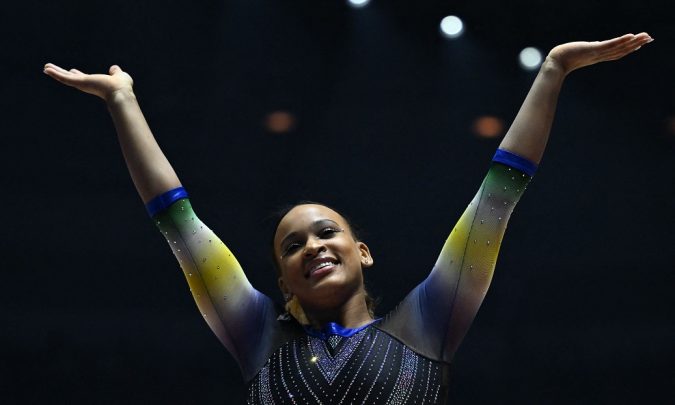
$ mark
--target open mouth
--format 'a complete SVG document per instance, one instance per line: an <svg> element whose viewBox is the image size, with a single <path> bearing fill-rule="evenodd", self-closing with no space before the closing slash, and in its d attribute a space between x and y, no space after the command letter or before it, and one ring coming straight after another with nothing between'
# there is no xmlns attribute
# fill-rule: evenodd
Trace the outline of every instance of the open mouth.
<svg viewBox="0 0 675 405"><path fill-rule="evenodd" d="M318 276L332 271L339 262L335 259L328 257L322 258L317 258L309 262L306 266L305 277L309 278L313 276Z"/></svg>

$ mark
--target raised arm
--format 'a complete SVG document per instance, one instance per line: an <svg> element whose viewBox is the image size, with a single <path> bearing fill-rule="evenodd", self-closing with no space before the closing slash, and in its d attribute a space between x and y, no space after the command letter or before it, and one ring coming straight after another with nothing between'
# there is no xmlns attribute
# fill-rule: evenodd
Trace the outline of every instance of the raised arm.
<svg viewBox="0 0 675 405"><path fill-rule="evenodd" d="M637 50L642 46L654 40L647 34L641 33L636 35L630 34L604 41L586 42L571 42L554 47L549 53L541 67L539 72L515 119L499 147L501 149L507 150L537 164L541 161L554 117L559 93L565 77L571 72L580 68L601 62L619 59Z"/></svg>
<svg viewBox="0 0 675 405"><path fill-rule="evenodd" d="M273 338L276 316L272 301L251 286L236 258L219 238L197 217L177 176L155 140L134 95L132 78L117 66L112 66L107 74L85 74L75 69L65 70L53 64L46 64L44 73L63 83L99 97L105 101L111 114L127 166L137 190L155 223L168 243L179 262L200 312L211 329L237 360L246 380L252 378L252 374L266 361L265 350Z"/></svg>
<svg viewBox="0 0 675 405"><path fill-rule="evenodd" d="M133 91L133 81L130 75L125 72L116 64L109 69L109 75L101 74L86 74L76 69L66 70L48 62L44 68L44 73L64 84L78 89L84 92L98 96L106 102L116 128L120 145L131 177L136 188L144 203L148 203L152 199L170 190L182 186L175 172L158 145L142 113Z"/></svg>
<svg viewBox="0 0 675 405"><path fill-rule="evenodd" d="M449 362L469 328L486 294L492 279L500 246L509 218L542 157L554 116L558 95L564 79L570 72L581 67L604 61L619 59L651 41L649 35L643 33L636 35L630 34L603 42L573 42L554 47L546 59L512 125L504 139L480 188L450 234L429 277L408 296L395 312L389 323L391 330L414 347L420 353Z"/></svg>

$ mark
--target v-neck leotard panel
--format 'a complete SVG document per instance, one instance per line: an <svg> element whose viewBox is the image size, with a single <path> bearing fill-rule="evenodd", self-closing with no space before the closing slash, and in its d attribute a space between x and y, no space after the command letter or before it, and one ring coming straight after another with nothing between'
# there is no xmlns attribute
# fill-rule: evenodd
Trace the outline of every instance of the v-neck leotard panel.
<svg viewBox="0 0 675 405"><path fill-rule="evenodd" d="M449 235L431 272L397 307L382 319L350 333L339 326L317 334L309 332L292 319L284 320L273 301L252 287L235 257L220 239L196 216L186 194L172 190L175 199L160 197L153 211L153 219L177 257L202 316L219 339L236 359L249 388L249 403L388 403L397 404L442 403L446 397L448 366L475 316L489 287L508 220L536 168L531 162L505 151L499 151L478 191Z"/></svg>

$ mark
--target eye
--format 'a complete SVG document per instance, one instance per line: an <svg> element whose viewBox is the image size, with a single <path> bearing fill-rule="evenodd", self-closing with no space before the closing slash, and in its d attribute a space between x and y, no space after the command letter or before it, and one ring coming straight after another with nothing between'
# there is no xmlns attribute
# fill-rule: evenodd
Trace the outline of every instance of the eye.
<svg viewBox="0 0 675 405"><path fill-rule="evenodd" d="M319 237L324 238L330 238L334 236L334 234L342 231L341 229L332 227L327 227L322 229L321 229L318 234Z"/></svg>
<svg viewBox="0 0 675 405"><path fill-rule="evenodd" d="M296 242L291 242L286 248L282 254L282 257L291 254L298 249L301 245L300 243Z"/></svg>

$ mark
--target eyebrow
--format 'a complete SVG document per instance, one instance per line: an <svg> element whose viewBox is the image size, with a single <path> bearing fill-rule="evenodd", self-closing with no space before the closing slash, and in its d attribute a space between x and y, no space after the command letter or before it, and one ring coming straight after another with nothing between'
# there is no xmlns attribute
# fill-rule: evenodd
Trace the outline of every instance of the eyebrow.
<svg viewBox="0 0 675 405"><path fill-rule="evenodd" d="M311 223L310 228L315 228L323 223L327 223L334 224L336 227L340 228L338 224L334 221L329 219L320 219ZM291 232L282 239L280 243L280 247L284 248L283 247L288 240L293 238L294 237L299 233L297 232Z"/></svg>

